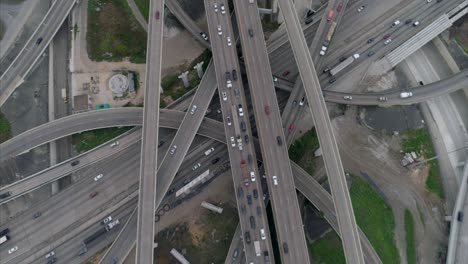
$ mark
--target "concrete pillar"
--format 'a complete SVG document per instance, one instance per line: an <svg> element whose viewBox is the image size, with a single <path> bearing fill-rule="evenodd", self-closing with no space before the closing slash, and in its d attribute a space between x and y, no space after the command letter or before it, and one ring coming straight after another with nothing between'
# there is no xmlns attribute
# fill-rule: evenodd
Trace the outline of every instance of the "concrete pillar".
<svg viewBox="0 0 468 264"><path fill-rule="evenodd" d="M194 66L194 69L196 69L198 74L199 79L202 79L203 77L203 67L202 67L204 63L204 61L203 61L199 63Z"/></svg>
<svg viewBox="0 0 468 264"><path fill-rule="evenodd" d="M184 87L187 88L189 87L188 73L190 72L187 71L185 72L184 72L180 75L178 77L180 80L181 78L184 84Z"/></svg>
<svg viewBox="0 0 468 264"><path fill-rule="evenodd" d="M53 44L52 40L49 45L49 70L48 79L49 77L48 84L48 115L49 121L55 120L55 112L54 89L54 61ZM50 166L56 165L57 161L57 152L55 140L49 143ZM54 195L59 192L59 188L58 181L56 181L51 183L51 194Z"/></svg>

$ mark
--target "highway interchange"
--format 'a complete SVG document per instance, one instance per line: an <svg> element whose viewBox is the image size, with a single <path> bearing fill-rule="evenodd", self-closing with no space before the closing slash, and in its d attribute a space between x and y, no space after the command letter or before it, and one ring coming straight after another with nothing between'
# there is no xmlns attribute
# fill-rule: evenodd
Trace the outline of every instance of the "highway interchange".
<svg viewBox="0 0 468 264"><path fill-rule="evenodd" d="M327 218L337 231L337 223L340 230L347 231L341 234L348 263L364 263L364 259L369 257L369 252L373 252L368 242L357 229L351 209L342 167L332 132L323 98L331 102L370 105L382 105L405 104L420 102L441 94L464 88L468 73L463 71L449 79L412 89L414 96L406 100L399 97L400 90L391 93L385 92L388 101L382 102L376 100L383 94L366 94L360 95L352 94L354 100L350 101L343 98L349 93L332 92L326 91L322 94L318 76L314 73L315 69L311 59L318 56L313 53L312 58L309 54L309 49L304 38L297 15L289 1L279 1L285 20L286 27L292 46L299 67L297 70L294 62L282 63L274 68L274 61L268 59L265 42L262 35L253 37L254 43L248 43L251 38L247 29L252 27L255 32L261 33L261 27L255 5L248 4L246 0L245 3L236 3L235 8L241 10L242 14L246 12L252 12L251 16L238 18L240 37L244 55L254 54L253 49L258 53L253 56L248 56L245 60L250 89L254 89L252 94L253 108L256 118L256 123L260 140L260 148L254 151L253 144L245 144L242 152L228 146L228 150L231 164L239 164L242 159L239 153L251 153L255 156L255 152L263 157L267 175L272 175L272 172L276 171L285 178L280 178L281 184L279 189L275 189L272 177L267 177L271 198L274 206L276 227L280 240L286 240L294 244L294 250L288 255L281 252L281 257L284 263L305 263L309 261L303 232L294 189L292 174L300 168L289 167L289 162L284 166L274 167L287 159L287 149L284 144L280 148L268 147L277 145L277 135L289 144L291 136L286 133L284 122L289 123L291 119L280 120L280 112L275 97L273 78L269 67L261 67L271 62L272 69L280 69L273 72L280 76L285 72L285 66L292 76L296 76L295 72L299 71L301 77L306 85L305 90L315 120L324 155L328 176L329 174L334 199L339 199L343 202L334 201L337 212L338 220L334 225L332 219ZM31 177L32 181L28 181L28 186L18 184L22 189L11 189L14 195L20 195L40 186L74 171L86 170L88 165L93 165L89 168L93 172L93 167L97 167L95 163L102 162L111 156L114 160L115 155L124 155L125 151L120 154L118 150L141 150L142 165L146 159L149 166L142 166L142 179L140 183L140 198L140 209L144 208L147 210L138 210L146 213L146 217L138 217L139 221L143 219L150 220L145 223L138 222L138 237L142 239L137 242L137 263L147 263L153 254L152 233L148 228L154 230L154 210L159 204L155 197L159 196L159 202L164 197L176 173L188 151L190 144L195 137L195 132L206 136L230 143L230 137L236 133L233 127L224 122L224 129L213 129L213 125L220 127L216 121L206 119L202 122L204 114L216 88L212 74L211 65L204 78L211 80L211 84L201 84L190 106L196 105L201 108L191 117L189 106L185 115L177 111L161 110L161 115L155 110L159 108L159 92L148 93L149 90L157 91L159 86L160 59L161 45L151 45L152 36L161 41L162 37L161 31L163 18L163 1L158 1L156 6L151 8L150 18L161 10L159 19L154 19L158 27L152 29L152 22L149 23L148 57L147 72L155 72L159 74L149 75L153 80L147 80L148 87L145 105L144 113L139 109L120 109L124 115L115 120L115 110L103 111L91 114L104 115L94 121L94 126L87 116L83 114L81 122L76 122L76 116L61 119L50 127L44 126L39 129L25 132L41 135L50 128L55 133L48 133L46 139L39 139L33 136L22 135L25 139L30 139L30 143L23 141L15 141L19 137L0 145L1 159L3 160L11 158L34 147L74 133L99 127L124 126L135 126L143 125L143 131L150 129L143 133L143 144L139 145L134 143L139 142L138 132L133 131L119 140L123 143L117 150L105 145L90 154L99 155L100 159L94 160L93 156L87 157L88 153L80 157L81 166L74 168L67 161ZM211 42L214 52L214 66L220 94L226 90L226 79L225 72L234 69L239 73L239 79L229 91L227 102L220 98L223 116L238 114L232 111L237 105L235 101L239 100L244 107L244 114L249 118L247 105L243 90L241 72L235 51L236 39L230 23L229 14L225 15L210 13L210 2L205 1L210 32ZM6 78L2 77L1 88L2 104L21 80L7 76L24 77L30 69L19 69L14 72L7 70ZM158 163L157 147L158 137L158 125L161 127L165 126L179 129L171 144L167 143L164 147L165 151L160 154L164 157L162 163ZM112 181L112 186L122 189L121 195L132 190L137 192L138 179L134 177L130 187L127 183L118 182L118 178ZM121 208L122 220L129 218L135 207L137 194L127 194L128 202L132 201L134 203ZM431 9L411 7L417 9L421 17L428 17L427 12L434 16L446 11L442 8ZM301 97L301 93L297 93L300 86L297 80L292 89L293 94L297 96L286 103L286 109L293 109L293 103ZM46 253L50 248L38 246L40 241L32 241L20 246L23 252L24 248L35 246L39 250L38 254ZM227 40L224 34L221 38L217 38L216 25L221 25L224 33L231 37L233 47L227 46ZM240 183L242 174L238 166L232 166L234 184ZM282 229L278 227L278 223L296 221L292 227L301 227L294 230ZM247 260L255 258L252 246L248 247L244 242ZM173 145L184 146L182 149L178 148L171 160L168 151ZM249 224L246 217L243 221L243 216L239 213L242 229L247 230ZM272 252L270 239L268 238L262 251ZM456 1L447 0L448 4L442 5L448 9L456 5ZM399 32L404 36L410 37L415 32L409 32L413 28L408 27L408 31ZM15 261L22 260L33 257L22 254L15 257ZM326 30L321 27L325 23L321 23L317 39L321 38ZM249 123L247 122L246 134L253 139ZM254 163L251 168L260 179L259 170ZM48 43L55 33L52 26L51 34L43 41ZM265 218L260 217L261 224L268 230L268 225ZM75 1L68 1L70 5L61 5L63 9L71 8ZM239 99L233 100L235 98L234 89L240 89ZM303 113L305 107L295 107L296 113ZM36 59L42 52L41 50L37 56L21 56L32 60ZM167 181L162 184L155 180L161 176ZM269 106L270 117L265 117L266 110L265 105ZM200 127L199 131L181 128L186 127ZM289 110L289 118L297 117L292 110ZM328 83L328 78L322 75L320 81ZM254 185L258 190L262 189L258 180ZM329 5L336 9L336 2L331 0ZM258 203L264 213L264 205L261 199ZM264 88L263 97L258 94L260 88ZM162 164L156 177L157 164ZM283 49L277 48L283 52L290 52L289 48ZM276 54L275 58L284 57L290 57L283 53L281 57ZM54 126L66 129L54 131ZM63 125L67 119L72 125ZM449 87L449 89L441 91L440 87ZM108 192L120 193L112 188ZM91 210L93 205L88 208L86 204L80 205ZM75 187L83 192L85 187ZM121 204L126 199L117 198ZM274 122L265 122L272 117ZM41 175L40 182L34 179ZM116 175L122 175L122 173L115 170ZM258 232L253 239L259 239ZM68 227L65 222L61 229ZM147 144L144 140L150 140L151 144ZM238 203L240 208L242 203L239 198ZM280 46L289 45L286 38L285 44ZM286 201L289 205L279 204ZM259 60L250 60L257 56ZM275 54L270 51L270 58ZM119 203L114 198L114 205ZM400 9L407 11L410 7ZM328 164L327 160L332 161L333 164ZM145 260L138 259L143 255ZM374 255L374 263L378 262ZM384 50L376 51L383 54ZM403 43L404 37L398 43ZM332 58L327 54L326 59ZM256 261L264 262L263 260L257 259ZM151 116L146 112L151 111ZM150 180L149 185L145 180ZM219 139L219 135L225 139ZM15 184L10 188L16 188ZM283 199L287 196L291 197L287 199ZM138 245L144 245L140 249ZM344 49L339 47L340 52ZM107 204L104 200L102 205ZM207 94L200 92L204 90ZM31 45L31 41L26 45ZM148 129L148 124L152 124ZM340 177L334 178L338 174ZM269 254L272 259L273 254ZM329 53L333 54L331 49ZM332 183L335 178L336 182ZM26 233L30 232L25 229ZM349 47L353 45L345 45ZM7 82L4 80L12 80ZM341 216L344 220L340 220Z"/></svg>

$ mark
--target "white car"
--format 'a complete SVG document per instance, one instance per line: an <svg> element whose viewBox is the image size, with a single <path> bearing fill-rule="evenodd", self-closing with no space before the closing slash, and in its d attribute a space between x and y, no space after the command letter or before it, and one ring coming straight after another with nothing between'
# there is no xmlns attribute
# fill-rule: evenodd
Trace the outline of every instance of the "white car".
<svg viewBox="0 0 468 264"><path fill-rule="evenodd" d="M392 27L394 27L400 24L400 22L401 21L397 20L392 24Z"/></svg>
<svg viewBox="0 0 468 264"><path fill-rule="evenodd" d="M209 39L207 35L203 32L200 32L200 34L205 41L208 41Z"/></svg>
<svg viewBox="0 0 468 264"><path fill-rule="evenodd" d="M230 114L229 116L228 114L226 118L228 126L231 126L232 125L231 120Z"/></svg>
<svg viewBox="0 0 468 264"><path fill-rule="evenodd" d="M8 250L8 254L11 254L18 250L18 246L14 246L14 247Z"/></svg>
<svg viewBox="0 0 468 264"><path fill-rule="evenodd" d="M220 5L221 11L222 14L226 14L225 8L224 4L222 4Z"/></svg>
<svg viewBox="0 0 468 264"><path fill-rule="evenodd" d="M218 12L218 7L217 3L214 3L213 7L214 5L214 11L217 12Z"/></svg>
<svg viewBox="0 0 468 264"><path fill-rule="evenodd" d="M94 176L94 181L99 181L103 176L103 174L101 174L97 175L95 178Z"/></svg>
<svg viewBox="0 0 468 264"><path fill-rule="evenodd" d="M112 221L112 216L109 216L104 219L103 218L103 222L102 220L103 224L106 224Z"/></svg>
<svg viewBox="0 0 468 264"><path fill-rule="evenodd" d="M352 96L347 95L347 96L342 97L346 100L350 100L351 101L352 100Z"/></svg>
<svg viewBox="0 0 468 264"><path fill-rule="evenodd" d="M192 115L196 112L197 108L196 104L195 106L194 104L191 109L190 114L192 114Z"/></svg>
<svg viewBox="0 0 468 264"><path fill-rule="evenodd" d="M193 172L194 171L202 166L201 165L200 163L196 163L192 168Z"/></svg>
<svg viewBox="0 0 468 264"><path fill-rule="evenodd" d="M299 103L300 106L303 106L305 101L305 97L303 97Z"/></svg>
<svg viewBox="0 0 468 264"><path fill-rule="evenodd" d="M175 154L177 147L177 145L175 145L171 148L170 153L171 155Z"/></svg>
<svg viewBox="0 0 468 264"><path fill-rule="evenodd" d="M322 46L321 49L320 53L318 53L322 56L326 54L325 53L327 49L327 47L326 46Z"/></svg>
<svg viewBox="0 0 468 264"><path fill-rule="evenodd" d="M278 185L278 181L277 176L273 176L273 178L272 176L273 182L275 186Z"/></svg>
<svg viewBox="0 0 468 264"><path fill-rule="evenodd" d="M218 35L222 35L222 32L221 25L218 25L217 27Z"/></svg>
<svg viewBox="0 0 468 264"><path fill-rule="evenodd" d="M412 97L412 92L404 92L400 93L400 98L407 98Z"/></svg>
<svg viewBox="0 0 468 264"><path fill-rule="evenodd" d="M119 145L119 141L114 141L116 142L111 143L110 147L115 147Z"/></svg>
<svg viewBox="0 0 468 264"><path fill-rule="evenodd" d="M255 173L252 171L250 173L251 181L254 182L256 181Z"/></svg>
<svg viewBox="0 0 468 264"><path fill-rule="evenodd" d="M278 78L277 77L273 77L273 81L276 82L278 81Z"/></svg>
<svg viewBox="0 0 468 264"><path fill-rule="evenodd" d="M414 27L418 26L420 23L419 21L415 21L413 24Z"/></svg>
<svg viewBox="0 0 468 264"><path fill-rule="evenodd" d="M260 232L261 238L262 240L266 240L265 230L262 228L261 230L260 228Z"/></svg>
<svg viewBox="0 0 468 264"><path fill-rule="evenodd" d="M227 37L227 44L228 46L232 46L231 38L229 37Z"/></svg>
<svg viewBox="0 0 468 264"><path fill-rule="evenodd" d="M227 80L227 88L232 88L232 81L231 80Z"/></svg>
<svg viewBox="0 0 468 264"><path fill-rule="evenodd" d="M393 39L389 38L384 41L384 45L388 45L392 40Z"/></svg>
<svg viewBox="0 0 468 264"><path fill-rule="evenodd" d="M54 256L55 254L55 252L53 251L49 252L45 257L47 259Z"/></svg>
<svg viewBox="0 0 468 264"><path fill-rule="evenodd" d="M236 146L235 139L234 137L230 137L231 145L233 147L235 147Z"/></svg>
<svg viewBox="0 0 468 264"><path fill-rule="evenodd" d="M358 13L364 10L365 8L365 6L363 5L357 9L357 11Z"/></svg>
<svg viewBox="0 0 468 264"><path fill-rule="evenodd" d="M244 116L243 109L241 104L239 104L238 107L239 116L242 116L240 117Z"/></svg>
<svg viewBox="0 0 468 264"><path fill-rule="evenodd" d="M227 93L226 92L222 92L222 95L223 101L227 101Z"/></svg>

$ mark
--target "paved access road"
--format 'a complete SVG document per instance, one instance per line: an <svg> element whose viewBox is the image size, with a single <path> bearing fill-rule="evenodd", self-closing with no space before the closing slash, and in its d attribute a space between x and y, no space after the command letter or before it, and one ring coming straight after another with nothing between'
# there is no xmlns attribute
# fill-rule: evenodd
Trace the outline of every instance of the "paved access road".
<svg viewBox="0 0 468 264"><path fill-rule="evenodd" d="M154 253L153 241L155 213L154 212L156 199L157 165L159 118L161 70L163 30L164 12L164 0L159 1L150 1L150 12L148 28L147 55L144 106L143 112L142 143L140 169L140 182L138 206L137 239L136 263L140 264L149 263L153 263Z"/></svg>
<svg viewBox="0 0 468 264"><path fill-rule="evenodd" d="M279 6L283 13L286 27L295 57L304 86L307 98L315 122L320 145L322 149L325 166L329 180L331 191L335 206L342 237L344 251L347 262L352 263L364 263L364 259L358 233L347 185L336 141L333 132L324 99L322 95L319 81L298 20L297 15L294 11L292 3L287 0L278 0Z"/></svg>
<svg viewBox="0 0 468 264"><path fill-rule="evenodd" d="M63 0L59 1L55 1L24 47L0 78L0 105L1 107L13 92L23 81L47 47L75 4L76 0Z"/></svg>
<svg viewBox="0 0 468 264"><path fill-rule="evenodd" d="M281 261L285 263L310 263L297 196L295 192L294 182L286 145L282 143L285 138L282 127L280 112L275 91L265 42L257 6L246 1L234 2L237 18L249 83L259 140L266 173L267 182L274 215L277 238L280 249ZM282 247L289 247L288 253Z"/></svg>

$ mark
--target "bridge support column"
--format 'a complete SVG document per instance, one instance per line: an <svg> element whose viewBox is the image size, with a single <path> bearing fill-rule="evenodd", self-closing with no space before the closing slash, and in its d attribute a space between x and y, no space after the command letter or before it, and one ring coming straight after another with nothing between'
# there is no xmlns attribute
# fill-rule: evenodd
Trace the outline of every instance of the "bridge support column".
<svg viewBox="0 0 468 264"><path fill-rule="evenodd" d="M194 66L194 69L198 70L197 71L198 76L200 80L203 78L203 67L202 67L204 63L204 61L203 61L199 63Z"/></svg>
<svg viewBox="0 0 468 264"><path fill-rule="evenodd" d="M187 88L189 87L188 74L189 72L187 71L178 76L178 78L182 80L184 84L184 87Z"/></svg>

